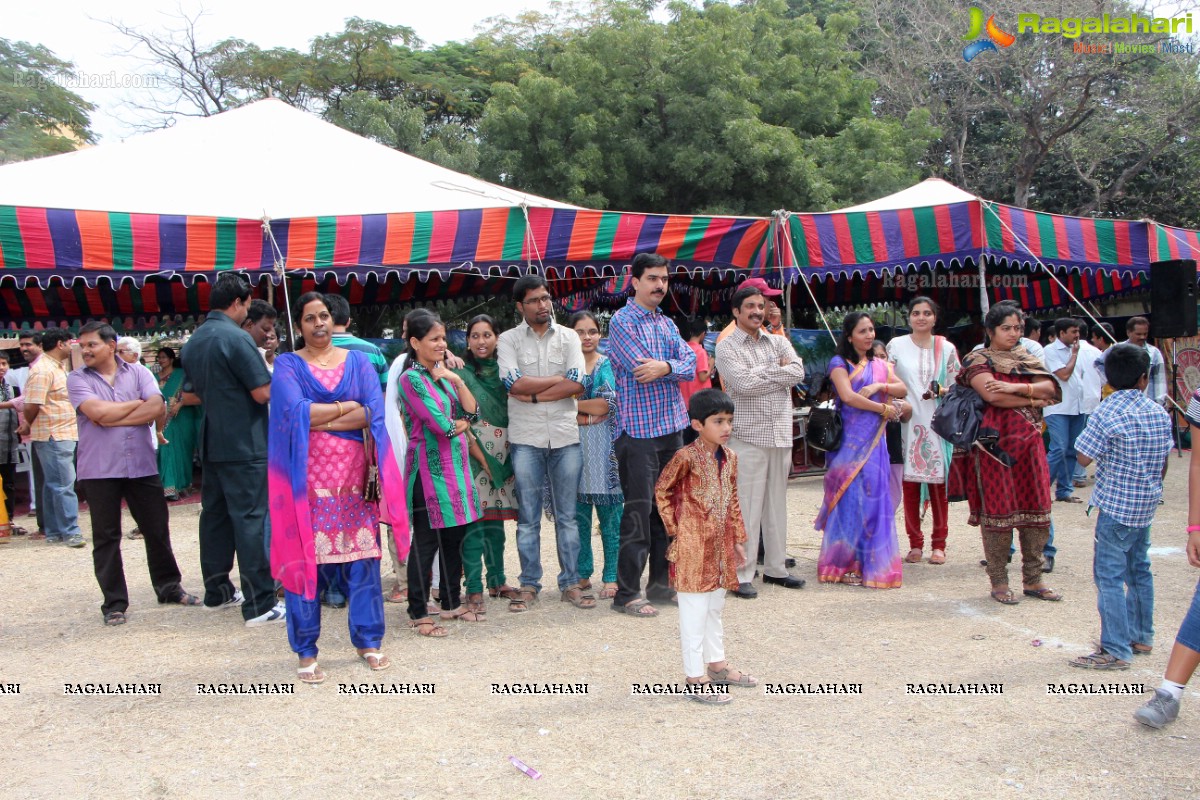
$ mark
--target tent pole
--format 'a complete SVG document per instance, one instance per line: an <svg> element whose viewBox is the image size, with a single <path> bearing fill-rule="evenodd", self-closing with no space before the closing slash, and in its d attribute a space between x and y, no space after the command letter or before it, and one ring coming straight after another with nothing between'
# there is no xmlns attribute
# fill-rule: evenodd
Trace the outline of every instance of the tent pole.
<svg viewBox="0 0 1200 800"><path fill-rule="evenodd" d="M984 255L978 256L978 272L980 284L980 292L981 316L986 316L990 307L987 289L987 276Z"/></svg>

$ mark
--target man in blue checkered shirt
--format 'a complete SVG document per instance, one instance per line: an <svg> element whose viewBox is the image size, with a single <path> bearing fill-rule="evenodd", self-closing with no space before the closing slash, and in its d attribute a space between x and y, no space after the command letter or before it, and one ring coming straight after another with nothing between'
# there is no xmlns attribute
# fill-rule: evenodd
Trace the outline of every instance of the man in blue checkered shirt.
<svg viewBox="0 0 1200 800"><path fill-rule="evenodd" d="M658 614L651 602L670 602L666 532L655 505L654 492L659 475L682 444L682 430L691 424L678 384L694 378L696 355L681 337L674 323L658 309L668 289L668 260L656 254L646 253L636 255L631 267L634 296L609 321L608 354L613 366L617 385L618 413L614 446L625 503L621 523L618 562L618 588L612 610L639 617L652 617ZM641 577L649 559L650 567L645 599L641 599Z"/></svg>
<svg viewBox="0 0 1200 800"><path fill-rule="evenodd" d="M1099 508L1095 534L1094 577L1097 588L1101 630L1099 650L1068 661L1072 666L1088 669L1127 670L1134 652L1149 653L1153 643L1153 582L1149 561L1150 526L1162 492L1162 479L1173 442L1171 420L1166 411L1143 393L1150 379L1150 356L1141 348L1127 343L1114 346L1106 353L1105 368L1108 382L1115 391L1099 405L1075 443L1078 462L1084 466L1097 461L1096 481L1089 506Z"/></svg>

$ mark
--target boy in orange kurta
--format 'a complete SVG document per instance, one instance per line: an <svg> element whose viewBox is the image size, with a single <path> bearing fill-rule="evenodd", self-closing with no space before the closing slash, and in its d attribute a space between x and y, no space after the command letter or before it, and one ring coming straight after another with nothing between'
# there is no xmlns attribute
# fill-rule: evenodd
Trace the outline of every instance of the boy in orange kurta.
<svg viewBox="0 0 1200 800"><path fill-rule="evenodd" d="M704 389L693 395L688 405L692 428L699 434L697 440L679 450L664 469L656 485L656 503L670 542L667 553L672 587L677 591L682 653L687 683L698 688L685 696L699 702L713 705L730 702L725 686L755 687L758 680L729 666L724 656L722 614L726 589L738 588L737 568L746 562L744 543L746 536L737 494L736 454L725 445L731 434L734 405L728 395L716 389Z"/></svg>

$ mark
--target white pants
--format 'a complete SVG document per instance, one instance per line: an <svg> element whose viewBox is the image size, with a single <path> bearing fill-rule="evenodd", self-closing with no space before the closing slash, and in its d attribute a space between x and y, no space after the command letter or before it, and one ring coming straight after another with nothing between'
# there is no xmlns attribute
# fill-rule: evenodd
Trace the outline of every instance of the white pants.
<svg viewBox="0 0 1200 800"><path fill-rule="evenodd" d="M725 602L725 589L721 588L710 592L700 593L677 592L682 656L687 678L700 678L706 675L706 665L724 660L722 613Z"/></svg>
<svg viewBox="0 0 1200 800"><path fill-rule="evenodd" d="M745 544L746 562L738 572L739 583L751 583L755 572L761 531L764 550L763 574L776 578L789 576L786 566L787 517L786 496L792 453L790 448L762 448L731 436L728 445L738 456L738 492L747 538Z"/></svg>

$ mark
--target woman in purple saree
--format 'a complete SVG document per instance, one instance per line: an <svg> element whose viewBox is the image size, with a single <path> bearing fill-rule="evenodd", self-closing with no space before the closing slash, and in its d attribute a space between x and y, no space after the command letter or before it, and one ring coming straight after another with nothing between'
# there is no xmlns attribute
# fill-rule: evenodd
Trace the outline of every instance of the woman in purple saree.
<svg viewBox="0 0 1200 800"><path fill-rule="evenodd" d="M886 360L873 357L874 327L869 315L857 311L846 316L837 355L829 362L830 377L838 393L844 433L839 450L827 454L823 504L814 526L824 533L818 564L819 581L893 589L901 585L902 572L895 530L893 504L890 495L890 468L884 433L888 420L900 418L893 401L908 394L905 385L897 379Z"/></svg>

